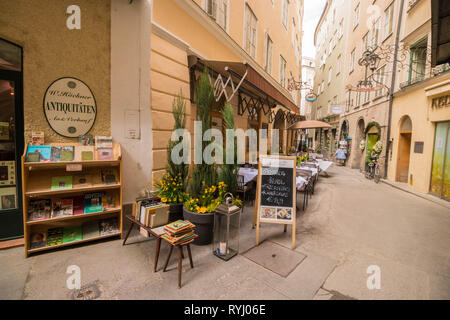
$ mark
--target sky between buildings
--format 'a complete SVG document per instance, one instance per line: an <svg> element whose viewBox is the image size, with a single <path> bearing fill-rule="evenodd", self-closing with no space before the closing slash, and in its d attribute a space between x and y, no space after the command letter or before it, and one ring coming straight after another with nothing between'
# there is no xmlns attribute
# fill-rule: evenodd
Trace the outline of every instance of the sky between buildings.
<svg viewBox="0 0 450 320"><path fill-rule="evenodd" d="M302 55L313 58L315 57L314 34L316 27L324 8L325 4L327 0L304 0L304 10L303 27L304 31L302 49Z"/></svg>

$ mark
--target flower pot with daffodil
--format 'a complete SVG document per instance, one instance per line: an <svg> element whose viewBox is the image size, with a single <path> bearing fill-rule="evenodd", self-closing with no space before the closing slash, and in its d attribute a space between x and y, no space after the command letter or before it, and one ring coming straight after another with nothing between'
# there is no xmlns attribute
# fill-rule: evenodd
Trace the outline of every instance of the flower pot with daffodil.
<svg viewBox="0 0 450 320"><path fill-rule="evenodd" d="M198 236L194 241L194 244L199 245L206 245L211 243L213 238L214 214L217 207L223 202L223 198L227 191L227 185L223 182L219 182L217 186L207 186L203 180L201 192L197 196L187 195L183 207L183 215L184 219L189 221L196 225L195 231ZM242 207L242 201L238 199L235 199L235 204Z"/></svg>
<svg viewBox="0 0 450 320"><path fill-rule="evenodd" d="M183 218L183 203L186 196L185 193L185 182L182 178L180 174L176 176L166 173L159 181L156 185L159 190L158 194L162 202L170 205L169 214L169 222L176 221Z"/></svg>

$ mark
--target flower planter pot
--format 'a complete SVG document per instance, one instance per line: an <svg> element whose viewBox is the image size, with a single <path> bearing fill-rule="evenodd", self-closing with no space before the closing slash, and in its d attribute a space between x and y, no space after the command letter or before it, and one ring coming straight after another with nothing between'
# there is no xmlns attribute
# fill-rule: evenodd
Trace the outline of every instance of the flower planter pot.
<svg viewBox="0 0 450 320"><path fill-rule="evenodd" d="M183 207L183 215L184 219L189 221L196 225L194 232L199 236L194 240L193 244L198 245L207 245L212 243L213 238L214 216L215 213L210 213L200 214L192 212Z"/></svg>
<svg viewBox="0 0 450 320"><path fill-rule="evenodd" d="M169 213L169 222L173 222L178 220L182 220L183 218L183 203L177 203L175 204L170 204Z"/></svg>

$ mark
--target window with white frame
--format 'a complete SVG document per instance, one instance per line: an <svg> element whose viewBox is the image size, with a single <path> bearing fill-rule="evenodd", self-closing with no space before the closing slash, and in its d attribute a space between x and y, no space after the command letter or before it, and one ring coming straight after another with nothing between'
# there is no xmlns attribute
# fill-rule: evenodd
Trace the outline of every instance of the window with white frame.
<svg viewBox="0 0 450 320"><path fill-rule="evenodd" d="M381 27L381 17L379 17L374 23L371 30L371 35L370 39L369 44L370 49L374 49L378 46L379 40L379 31Z"/></svg>
<svg viewBox="0 0 450 320"><path fill-rule="evenodd" d="M353 21L353 28L355 28L359 25L360 17L360 6L359 2L357 6L356 6L354 10Z"/></svg>
<svg viewBox="0 0 450 320"><path fill-rule="evenodd" d="M269 74L273 73L272 72L272 62L273 42L269 35L269 34L266 33L265 38L265 48L264 67L265 71Z"/></svg>
<svg viewBox="0 0 450 320"><path fill-rule="evenodd" d="M330 84L332 79L332 71L333 71L331 67L329 68L328 77L328 84Z"/></svg>
<svg viewBox="0 0 450 320"><path fill-rule="evenodd" d="M225 30L227 30L228 20L229 0L218 0L217 9L217 15L216 22Z"/></svg>
<svg viewBox="0 0 450 320"><path fill-rule="evenodd" d="M377 87L379 87L379 89L375 90L375 98L377 98L383 95L385 91L385 87L381 87L386 84L386 76L385 74L386 66L382 66L384 67L379 68L375 75L376 84L374 85Z"/></svg>
<svg viewBox="0 0 450 320"><path fill-rule="evenodd" d="M327 115L331 113L331 102L329 99L327 106Z"/></svg>
<svg viewBox="0 0 450 320"><path fill-rule="evenodd" d="M338 38L341 39L343 35L343 33L344 25L343 27L344 22L343 17L339 23L338 32Z"/></svg>
<svg viewBox="0 0 450 320"><path fill-rule="evenodd" d="M282 13L281 20L283 25L286 29L286 31L288 27L289 9L289 1L287 0L282 0Z"/></svg>
<svg viewBox="0 0 450 320"><path fill-rule="evenodd" d="M360 99L361 101L361 92L359 91L357 91L356 94L355 108L359 107L361 102Z"/></svg>
<svg viewBox="0 0 450 320"><path fill-rule="evenodd" d="M280 70L279 68L280 73L279 77L281 86L284 87L286 86L286 75L287 63L285 59L284 59L282 55L280 55Z"/></svg>
<svg viewBox="0 0 450 320"><path fill-rule="evenodd" d="M257 19L255 15L251 9L248 4L246 4L245 13L245 21L246 25L245 38L245 49L254 59L256 56L256 48L257 26Z"/></svg>
<svg viewBox="0 0 450 320"><path fill-rule="evenodd" d="M350 73L354 71L355 64L356 52L356 48L354 48L351 53L350 62L350 69L349 67Z"/></svg>
<svg viewBox="0 0 450 320"><path fill-rule="evenodd" d="M384 15L383 34L383 40L387 38L392 32L393 28L393 15L394 3L393 3L385 10Z"/></svg>
<svg viewBox="0 0 450 320"><path fill-rule="evenodd" d="M370 91L367 91L363 92L363 104L368 103L370 100Z"/></svg>
<svg viewBox="0 0 450 320"><path fill-rule="evenodd" d="M206 11L209 15L215 19L216 19L217 15L217 1L219 0L206 0L206 4L205 2L206 7Z"/></svg>
<svg viewBox="0 0 450 320"><path fill-rule="evenodd" d="M368 48L368 37L369 33L368 32L362 37L361 48L361 52L364 53Z"/></svg>

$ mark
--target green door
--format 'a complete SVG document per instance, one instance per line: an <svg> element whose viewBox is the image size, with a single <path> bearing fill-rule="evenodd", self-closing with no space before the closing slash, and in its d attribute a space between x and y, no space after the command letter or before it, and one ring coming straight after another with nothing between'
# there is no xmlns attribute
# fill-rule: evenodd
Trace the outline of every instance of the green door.
<svg viewBox="0 0 450 320"><path fill-rule="evenodd" d="M0 241L23 237L22 199L21 176L21 158L24 148L24 135L23 118L22 95L21 48L0 39Z"/></svg>
<svg viewBox="0 0 450 320"><path fill-rule="evenodd" d="M447 200L450 200L450 129L450 122L442 122L436 124L435 139L433 157L433 163L431 179L430 192L438 196Z"/></svg>
<svg viewBox="0 0 450 320"><path fill-rule="evenodd" d="M367 142L366 155L366 163L370 162L370 156L372 152L374 146L378 140L378 134L368 134Z"/></svg>

